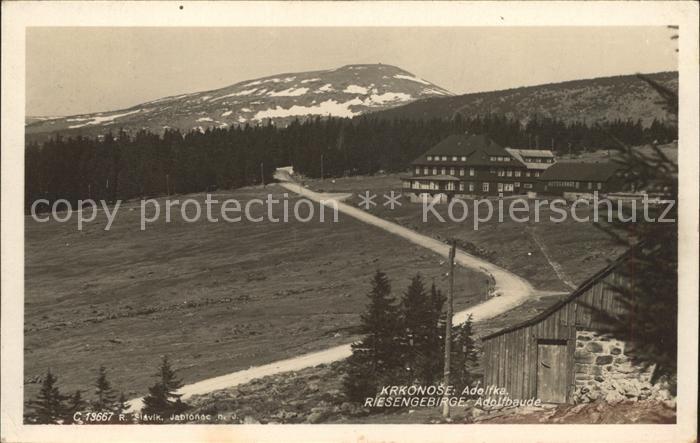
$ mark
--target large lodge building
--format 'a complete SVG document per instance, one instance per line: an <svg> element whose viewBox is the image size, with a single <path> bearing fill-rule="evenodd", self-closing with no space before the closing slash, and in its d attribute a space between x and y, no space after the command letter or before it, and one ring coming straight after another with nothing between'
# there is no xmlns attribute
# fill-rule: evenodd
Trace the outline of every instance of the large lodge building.
<svg viewBox="0 0 700 443"><path fill-rule="evenodd" d="M486 196L544 193L556 194L615 191L619 182L614 178L619 166L610 164L557 163L551 150L505 148L483 135L451 135L436 145L412 162L412 175L402 178L404 190L413 201L421 201L425 198L439 198L443 203L454 197L467 198ZM556 173L549 174L550 167ZM573 170L575 175L568 177Z"/></svg>

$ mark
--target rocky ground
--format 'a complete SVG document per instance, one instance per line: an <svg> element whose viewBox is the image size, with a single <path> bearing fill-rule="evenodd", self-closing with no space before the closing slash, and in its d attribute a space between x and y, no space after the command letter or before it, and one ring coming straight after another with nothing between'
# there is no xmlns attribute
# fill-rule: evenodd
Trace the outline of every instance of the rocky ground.
<svg viewBox="0 0 700 443"><path fill-rule="evenodd" d="M570 423L611 424L636 423L675 423L676 415L675 400L667 396L665 401L656 395L640 401L624 400L609 402L600 400L589 403L539 407L512 408L487 412L475 407L458 408L452 409L452 419L445 420L438 408L404 409L385 411L372 411L346 400L342 392L342 382L345 362L339 362L328 365L322 365L296 372L285 373L259 379L243 385L191 398L188 402L191 406L189 414L209 414L213 416L222 415L225 419L216 423L245 424L268 424L367 423L384 424L415 423L419 424L450 423L460 424L473 423L493 424L518 423L536 423L561 424Z"/></svg>
<svg viewBox="0 0 700 443"><path fill-rule="evenodd" d="M676 422L676 414L675 401L644 400L642 401L626 401L611 403L600 401L576 405L561 405L555 408L547 410L526 411L519 413L511 412L484 418L481 423L532 424L536 423L559 424L627 424L634 423L657 424L672 424Z"/></svg>
<svg viewBox="0 0 700 443"><path fill-rule="evenodd" d="M317 423L335 421L368 415L370 411L346 401L342 393L342 377L344 362L340 362L305 369L301 371L285 373L262 378L243 385L191 398L188 402L192 407L191 414L198 414L224 415L224 423L261 423L276 424Z"/></svg>

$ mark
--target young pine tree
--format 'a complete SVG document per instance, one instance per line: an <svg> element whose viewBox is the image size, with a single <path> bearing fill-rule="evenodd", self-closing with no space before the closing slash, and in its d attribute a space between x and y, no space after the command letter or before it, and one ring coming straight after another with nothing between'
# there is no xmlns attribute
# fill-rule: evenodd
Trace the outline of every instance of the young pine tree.
<svg viewBox="0 0 700 443"><path fill-rule="evenodd" d="M68 413L66 418L68 422L73 422L73 417L75 413L84 410L88 403L82 398L82 394L80 390L76 390L73 394L68 401L67 409Z"/></svg>
<svg viewBox="0 0 700 443"><path fill-rule="evenodd" d="M104 366L100 366L95 384L95 400L90 404L95 412L100 412L113 411L116 405L117 394L116 394L107 378L106 368Z"/></svg>
<svg viewBox="0 0 700 443"><path fill-rule="evenodd" d="M597 225L630 250L625 261L617 269L624 283L610 286L623 306L623 314L613 314L593 308L597 315L608 328L606 332L627 343L629 353L635 363L644 366L655 367L653 381L661 377L668 378L674 389L677 365L678 273L678 162L670 157L656 145L651 145L651 152L639 149L614 139L621 163L625 166L625 183L630 189L661 193L667 202L674 202L666 214L667 204L649 207L649 220L659 220L662 214L666 222L646 221L646 215L637 214L637 223L625 223L615 220L611 225L603 224ZM671 119L676 122L678 114L678 96L677 92L644 76L638 76L658 93Z"/></svg>
<svg viewBox="0 0 700 443"><path fill-rule="evenodd" d="M472 329L472 317L470 317L461 325L454 328L453 341L451 348L451 357L450 382L459 393L465 387L474 383L474 371L478 364L478 355Z"/></svg>
<svg viewBox="0 0 700 443"><path fill-rule="evenodd" d="M435 337L439 315L434 313L434 305L436 301L429 297L426 293L422 278L417 274L412 280L401 301L401 351L405 372L405 382L410 383L419 382L425 384L429 384L433 382L434 371ZM437 292L432 296L438 297Z"/></svg>
<svg viewBox="0 0 700 443"><path fill-rule="evenodd" d="M121 392L115 406L114 410L115 414L123 414L130 408L130 404L128 403L124 393L122 392Z"/></svg>
<svg viewBox="0 0 700 443"><path fill-rule="evenodd" d="M429 311L427 312L428 324L426 328L427 334L424 350L426 357L423 369L423 383L430 384L440 380L442 375L444 358L443 354L444 340L444 316L443 309L446 298L433 282L430 290L429 301Z"/></svg>
<svg viewBox="0 0 700 443"><path fill-rule="evenodd" d="M182 386L181 380L175 378L175 372L171 367L167 356L164 356L159 370L155 375L159 380L149 388L149 393L144 399L144 406L142 410L142 414L159 414L165 418L172 414L178 414L185 411L188 406L181 401L181 394L176 393Z"/></svg>
<svg viewBox="0 0 700 443"><path fill-rule="evenodd" d="M344 388L346 396L352 401L362 401L368 397L374 397L381 382L394 374L401 363L397 351L397 310L392 297L390 283L386 275L380 271L376 271L372 281L372 288L368 295L369 301L366 312L361 316L361 325L358 331L364 335L362 340L353 344L352 349L353 354L348 360L347 376L344 381Z"/></svg>
<svg viewBox="0 0 700 443"><path fill-rule="evenodd" d="M66 403L67 397L60 393L57 383L57 377L54 376L49 369L44 378L41 389L35 400L30 402L29 405L33 409L33 413L29 415L30 420L35 423L44 424L51 424L62 423L70 413L69 409Z"/></svg>

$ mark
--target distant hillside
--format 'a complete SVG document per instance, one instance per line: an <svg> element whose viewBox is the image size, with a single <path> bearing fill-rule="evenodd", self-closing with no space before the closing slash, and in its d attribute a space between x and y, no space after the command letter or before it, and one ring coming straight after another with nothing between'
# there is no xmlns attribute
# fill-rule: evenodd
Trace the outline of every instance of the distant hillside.
<svg viewBox="0 0 700 443"><path fill-rule="evenodd" d="M643 81L634 75L589 79L487 92L475 93L456 96L429 98L391 109L372 113L372 115L382 118L400 118L417 119L450 118L459 113L465 117L491 113L502 114L525 122L534 115L557 118L567 122L582 121L590 124L599 121L621 119L641 120L644 126L649 126L654 119L666 120L668 115L659 102L659 95ZM647 75L652 79L675 90L678 89L678 72L662 72Z"/></svg>
<svg viewBox="0 0 700 443"><path fill-rule="evenodd" d="M63 136L76 135L95 136L111 131L115 132L122 128L131 132L142 129L146 129L160 134L167 128L179 129L183 131L204 130L209 127L222 128L250 123L257 124L270 120L279 125L284 125L296 118L304 119L310 116L324 116L351 117L375 110L387 109L419 99L437 96L448 96L452 93L395 66L379 64L346 65L332 70L282 74L240 82L220 89L162 98L121 110L64 117L27 117L25 130L28 140L42 140L59 131Z"/></svg>

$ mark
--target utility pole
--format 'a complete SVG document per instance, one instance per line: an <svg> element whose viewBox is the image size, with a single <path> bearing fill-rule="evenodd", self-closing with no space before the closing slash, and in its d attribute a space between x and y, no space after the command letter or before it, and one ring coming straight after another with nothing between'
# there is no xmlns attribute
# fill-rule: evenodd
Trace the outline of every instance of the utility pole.
<svg viewBox="0 0 700 443"><path fill-rule="evenodd" d="M448 399L447 390L450 385L451 352L452 332L453 302L454 278L454 265L456 249L456 240L451 240L451 246L449 254L449 288L447 300L447 307L445 327L445 337L444 378L443 382L445 389L445 394L443 398L443 416L448 419L450 415L450 408Z"/></svg>
<svg viewBox="0 0 700 443"><path fill-rule="evenodd" d="M263 163L262 161L260 164L261 181L263 188L265 185L264 170Z"/></svg>

